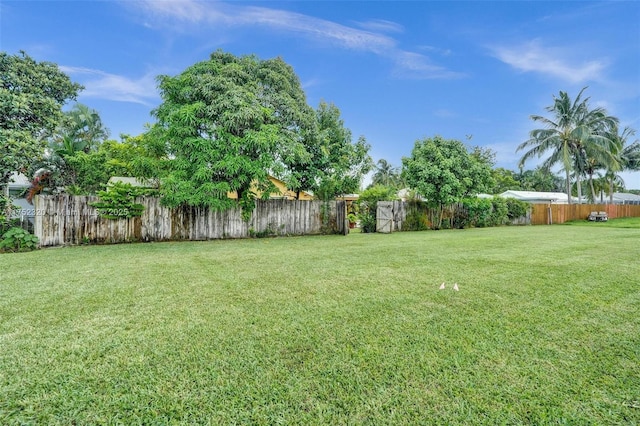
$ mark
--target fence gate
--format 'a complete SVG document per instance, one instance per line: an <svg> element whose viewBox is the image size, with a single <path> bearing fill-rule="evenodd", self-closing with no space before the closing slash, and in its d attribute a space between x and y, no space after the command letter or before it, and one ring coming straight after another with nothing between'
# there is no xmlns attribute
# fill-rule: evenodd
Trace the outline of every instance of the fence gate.
<svg viewBox="0 0 640 426"><path fill-rule="evenodd" d="M391 233L393 229L393 202L383 201L377 202L376 221L376 232L383 233Z"/></svg>

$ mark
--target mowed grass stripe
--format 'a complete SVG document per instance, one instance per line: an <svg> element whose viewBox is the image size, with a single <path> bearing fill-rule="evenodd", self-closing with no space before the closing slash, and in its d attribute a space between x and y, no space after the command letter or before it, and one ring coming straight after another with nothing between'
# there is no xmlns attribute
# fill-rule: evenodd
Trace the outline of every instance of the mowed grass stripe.
<svg viewBox="0 0 640 426"><path fill-rule="evenodd" d="M633 424L640 421L640 263L640 229L617 228L613 220L610 226L513 227L451 231L248 240L76 247L0 256L0 423L187 424L253 423L260 424L435 424ZM444 280L447 290L437 290Z"/></svg>

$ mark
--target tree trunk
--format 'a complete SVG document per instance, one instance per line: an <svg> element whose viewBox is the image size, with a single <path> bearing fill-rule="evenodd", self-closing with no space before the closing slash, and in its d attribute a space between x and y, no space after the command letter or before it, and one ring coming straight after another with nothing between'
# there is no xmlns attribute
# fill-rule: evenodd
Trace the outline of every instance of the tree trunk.
<svg viewBox="0 0 640 426"><path fill-rule="evenodd" d="M566 173L566 190L568 198L568 204L572 204L571 188L570 173L570 172L567 168Z"/></svg>
<svg viewBox="0 0 640 426"><path fill-rule="evenodd" d="M591 191L592 199L595 204L596 201L596 197L594 185L593 180L593 174L590 174L589 177L589 182Z"/></svg>
<svg viewBox="0 0 640 426"><path fill-rule="evenodd" d="M578 200L578 204L582 204L582 194L581 181L580 176L577 176L576 180L577 186L577 192Z"/></svg>
<svg viewBox="0 0 640 426"><path fill-rule="evenodd" d="M609 190L610 204L613 204L613 198L614 186L614 182L613 177L611 177L609 182L610 186Z"/></svg>

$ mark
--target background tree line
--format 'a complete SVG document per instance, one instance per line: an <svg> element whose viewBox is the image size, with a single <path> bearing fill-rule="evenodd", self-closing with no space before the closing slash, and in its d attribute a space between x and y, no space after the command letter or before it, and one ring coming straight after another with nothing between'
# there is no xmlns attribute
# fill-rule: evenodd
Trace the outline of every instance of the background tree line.
<svg viewBox="0 0 640 426"><path fill-rule="evenodd" d="M567 192L581 197L586 187L587 197L593 202L602 191L611 194L623 185L619 172L640 169L640 145L631 128L619 129L619 120L600 108L591 108L582 90L574 100L562 90L547 109L548 117L532 115L532 120L544 126L530 132L530 138L517 147L523 153L518 172L495 167L495 152L437 136L417 141L410 155L403 158L399 168L381 158L374 169L365 137L354 140L335 105L323 101L315 109L309 106L295 71L280 58L263 60L253 55L237 56L219 50L175 76L157 77L162 103L151 113L156 121L138 136L121 135L119 142L111 138L97 111L77 103L64 113L63 104L75 100L82 87L72 82L55 64L35 61L23 52L17 55L0 54L0 183L6 191L11 172L23 172L34 178L30 194L65 191L76 194L93 194L104 188L111 175L142 178L156 188L168 206L189 205L224 209L237 205L250 212L256 197L268 197L275 189L268 176L280 177L293 192L310 191L323 200L360 191L363 178L373 168L372 183L362 197L396 196L398 189L408 188L414 197L420 198L442 213L446 206L482 192L499 193L509 189ZM523 170L527 160L547 156L534 170ZM564 173L563 179L551 172L555 167ZM237 201L227 197L229 193L237 193Z"/></svg>

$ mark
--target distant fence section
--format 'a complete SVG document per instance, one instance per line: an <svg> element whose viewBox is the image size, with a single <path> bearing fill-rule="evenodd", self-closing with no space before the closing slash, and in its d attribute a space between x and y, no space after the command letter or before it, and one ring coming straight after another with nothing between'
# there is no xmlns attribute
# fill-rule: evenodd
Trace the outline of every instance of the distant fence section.
<svg viewBox="0 0 640 426"><path fill-rule="evenodd" d="M531 225L555 224L562 223L573 220L586 220L591 212L606 212L609 219L629 217L640 217L640 205L615 204L533 204L531 214Z"/></svg>
<svg viewBox="0 0 640 426"><path fill-rule="evenodd" d="M511 220L511 225L534 225L557 224L573 220L586 220L591 212L606 212L609 219L628 217L640 217L640 205L604 204L531 204L531 208L525 216ZM389 202L378 202L377 219L377 232L385 233L411 230L408 221L411 208L408 202L398 200ZM463 208L461 204L455 204L446 208L444 212L444 225L450 227L454 216ZM433 217L434 213L425 207L423 207L428 217Z"/></svg>
<svg viewBox="0 0 640 426"><path fill-rule="evenodd" d="M386 202L378 202L377 211L377 223L376 232L386 233L412 230L415 225L415 217L413 222L409 217L416 208L424 213L426 218L435 218L438 214L433 210L424 205L417 207L414 202L413 207L410 202L398 200ZM445 208L443 214L443 227L453 227L454 216L460 213L463 208L462 204L455 204ZM527 212L525 216L513 219L510 224L517 225L527 225L531 224L531 212Z"/></svg>
<svg viewBox="0 0 640 426"><path fill-rule="evenodd" d="M135 201L145 206L141 217L113 220L100 217L96 209L89 204L98 201L98 197L61 195L48 195L35 197L35 216L34 233L39 239L41 246L54 246L87 243L116 243L138 241L199 240L235 238L246 238L254 236L305 235L328 233L347 234L346 201L322 201L258 200L249 221L242 220L241 209L217 211L201 207L187 207L169 208L161 205L159 197L141 197Z"/></svg>

